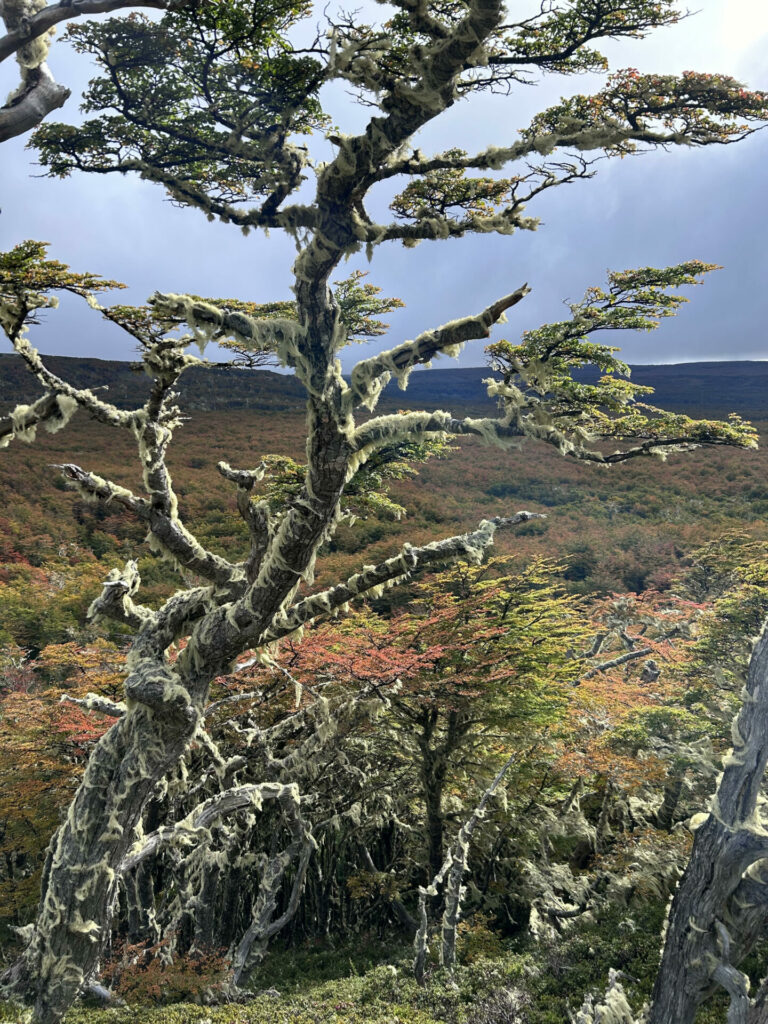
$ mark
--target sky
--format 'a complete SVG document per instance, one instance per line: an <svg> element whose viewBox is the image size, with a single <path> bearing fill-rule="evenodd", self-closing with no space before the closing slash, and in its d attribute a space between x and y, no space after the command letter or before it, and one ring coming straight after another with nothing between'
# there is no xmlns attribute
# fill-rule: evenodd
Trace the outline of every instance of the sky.
<svg viewBox="0 0 768 1024"><path fill-rule="evenodd" d="M391 332L362 351L356 346L344 356L346 371L354 359L396 344L457 317L476 313L526 281L532 293L509 313L509 323L494 329L491 340L516 339L522 331L567 315L563 302L579 300L587 286L604 284L607 270L669 265L695 258L724 266L690 292L691 302L653 333L621 334L622 358L634 364L768 358L768 247L767 130L736 145L664 151L601 162L597 177L549 191L530 204L526 213L543 221L537 231L430 242L409 250L394 242L377 247L370 266L362 253L340 266L336 280L359 268L370 273L366 279L407 304L387 317ZM242 235L237 227L208 222L200 212L172 207L161 187L129 176L77 174L62 182L41 177L33 154L19 138L0 146L0 250L29 237L51 242L50 255L78 270L89 270L126 283L129 289L102 300L141 303L155 290L267 301L290 298L294 242L280 233ZM732 75L753 89L768 89L768 2L764 0L700 0L695 14L640 41L607 42L600 47L614 68L635 67L642 72L679 73L688 69ZM535 87L519 87L509 96L474 95L457 104L413 138L425 155L457 145L470 152L511 142L533 114L568 94L598 91L602 76L546 77ZM83 304L67 297L30 336L42 353L129 360L136 357L130 340ZM56 118L77 121L77 95L94 71L88 60L57 40L48 60L56 79L73 89L73 96ZM371 110L356 104L342 83L333 83L321 93L324 107L345 134L363 129ZM374 218L388 222L387 201L406 183L402 180L372 193L367 205ZM483 365L483 341L468 344L458 360L441 360L442 367ZM363 0L361 18L385 20L390 10ZM329 159L332 147L321 136L309 142L314 159ZM12 89L14 70L9 60L0 66L0 91ZM515 14L528 0L510 0Z"/></svg>

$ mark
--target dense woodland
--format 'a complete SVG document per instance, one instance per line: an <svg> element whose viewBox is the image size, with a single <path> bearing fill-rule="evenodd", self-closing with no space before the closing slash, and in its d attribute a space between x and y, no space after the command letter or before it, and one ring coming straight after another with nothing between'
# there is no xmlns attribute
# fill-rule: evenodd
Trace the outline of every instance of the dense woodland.
<svg viewBox="0 0 768 1024"><path fill-rule="evenodd" d="M628 468L584 466L525 444L501 465L492 450L468 439L391 484L392 509L375 510L337 532L324 553L318 587L350 573L362 558L375 563L399 543L457 532L520 504L547 515L498 540L492 558L480 568L457 567L386 594L285 646L275 667L252 666L216 681L211 694L209 733L225 757L246 757L248 777L296 780L309 795L316 837L299 906L256 959L249 987L281 991L285 1020L298 1020L309 991L312 1020L451 1020L559 1022L617 965L631 977L633 1002L642 1003L655 969L661 920L690 848L688 820L712 791L720 752L727 748L748 651L768 609L766 451L698 452L674 463L647 461ZM130 439L105 449L100 428L75 420L66 435L47 436L0 466L3 515L2 626L0 940L6 960L14 954L14 929L33 919L47 840L69 801L88 752L112 719L69 701L89 694L119 700L129 634L87 626L84 615L116 560L135 557L154 604L176 587L161 559L144 550L144 530L119 511L88 503L49 475L51 465L75 457L130 486ZM216 834L165 851L136 868L117 913L101 981L133 1006L164 1006L156 1021L203 1020L189 1006L178 1019L166 1008L179 1000L206 1003L224 998L229 955L246 932L256 896L249 881L284 818L280 808L268 805L243 819L235 839ZM230 411L195 414L195 432L181 430L169 461L183 510L213 552L246 551L247 531L215 467L221 455L258 443L279 457L300 458L305 423L299 410L283 413ZM514 762L472 842L458 942L458 989L414 985L411 953L419 886L428 882L494 773L511 754ZM184 778L215 779L215 751L194 747L151 813L155 821L180 820L208 790L203 780L188 794ZM297 865L290 865L277 899L276 920L287 911ZM716 1007L701 1020L725 1020ZM203 849L219 855L200 866Z"/></svg>

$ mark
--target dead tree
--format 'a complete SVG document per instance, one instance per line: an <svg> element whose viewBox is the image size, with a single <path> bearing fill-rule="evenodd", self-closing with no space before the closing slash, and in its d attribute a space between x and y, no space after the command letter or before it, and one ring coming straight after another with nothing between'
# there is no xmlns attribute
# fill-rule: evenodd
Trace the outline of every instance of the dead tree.
<svg viewBox="0 0 768 1024"><path fill-rule="evenodd" d="M480 801L460 830L440 869L427 887L419 887L419 925L414 941L415 954L414 973L418 983L423 983L428 947L428 922L426 902L428 896L436 895L439 887L445 883L444 906L441 929L440 964L451 974L455 968L458 925L464 889L462 882L467 870L470 843L475 829L485 816L485 810L488 802L495 793L513 762L515 755L511 755L485 790Z"/></svg>
<svg viewBox="0 0 768 1024"><path fill-rule="evenodd" d="M761 807L761 791L768 758L768 623L754 646L741 708L732 725L733 748L724 761L723 772L708 810L690 819L695 836L690 859L670 907L662 958L649 1005L638 1018L638 1024L693 1024L700 1005L719 988L729 993L728 1024L760 1024L765 1018L765 982L753 1000L749 997L750 980L737 967L763 933L768 901L768 834ZM579 1024L593 1024L604 1019L626 1024L635 1024L618 978L613 976L606 1000L595 1007L590 997L575 1019Z"/></svg>

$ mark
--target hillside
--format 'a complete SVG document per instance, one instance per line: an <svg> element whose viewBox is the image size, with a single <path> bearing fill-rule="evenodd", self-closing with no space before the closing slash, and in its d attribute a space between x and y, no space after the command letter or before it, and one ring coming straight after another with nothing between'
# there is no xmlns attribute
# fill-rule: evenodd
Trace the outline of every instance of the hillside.
<svg viewBox="0 0 768 1024"><path fill-rule="evenodd" d="M768 361L726 361L632 366L632 380L655 388L654 404L672 410L720 417L732 411L756 420L768 419ZM198 410L251 409L258 411L288 411L298 408L304 397L304 389L293 376L266 370L216 368L190 370L182 379L181 390L185 407ZM438 369L412 374L406 393L391 381L384 393L384 404L391 407L417 407L428 405L471 410L492 408L481 382L491 374L487 367ZM80 387L108 386L110 399L122 408L133 404L148 391L149 379L129 362L50 356L45 360L53 371ZM0 354L0 406L5 408L20 401L29 402L39 395L39 390L16 355ZM581 379L591 379L587 371Z"/></svg>

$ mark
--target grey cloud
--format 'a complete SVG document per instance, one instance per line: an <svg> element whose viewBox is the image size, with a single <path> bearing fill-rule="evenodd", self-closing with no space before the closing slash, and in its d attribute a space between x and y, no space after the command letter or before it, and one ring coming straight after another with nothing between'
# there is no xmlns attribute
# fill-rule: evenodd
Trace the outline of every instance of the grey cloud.
<svg viewBox="0 0 768 1024"><path fill-rule="evenodd" d="M607 269L669 264L696 257L726 266L691 294L692 303L653 334L621 337L624 355L630 362L669 362L700 359L766 358L766 276L768 260L763 241L768 202L764 185L768 138L760 134L736 146L671 152L600 163L596 179L572 184L541 197L527 211L543 220L540 230L503 237L488 236L421 245L412 251L393 243L378 249L370 267L361 255L338 268L337 280L357 268L371 271L368 280L406 301L406 308L391 314L392 334L377 347L385 347L458 316L476 310L528 280L533 293L512 312L510 324L493 332L495 337L508 337L564 315L563 299L578 299L588 285L602 283ZM4 249L27 237L51 241L51 254L78 269L89 269L126 282L131 287L114 300L141 303L156 289L245 298L261 301L289 297L294 243L276 233L243 237L236 228L208 222L199 212L174 209L158 187L128 177L79 175L62 182L32 177L34 156L19 139L2 147L0 171L0 244ZM414 140L426 153L458 144L470 151L512 139L535 111L557 100L561 91L587 91L600 83L594 78L575 82L549 78L541 88L524 88L514 97L478 96L457 105ZM43 352L131 359L132 343L109 330L92 310L68 302L36 332L35 342ZM58 79L80 89L92 70L63 44L56 44L54 61ZM328 90L328 103L344 130L356 130L368 115L364 108L353 109L342 87ZM482 364L482 342L463 352L460 365ZM747 50L742 62L766 74L766 62L756 51ZM385 218L388 193L371 198L373 215ZM327 158L328 144L320 140L312 155ZM72 121L76 106L71 100L62 114Z"/></svg>

